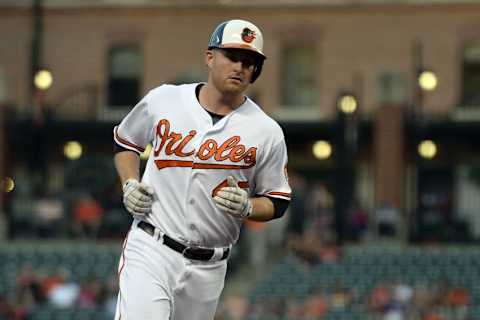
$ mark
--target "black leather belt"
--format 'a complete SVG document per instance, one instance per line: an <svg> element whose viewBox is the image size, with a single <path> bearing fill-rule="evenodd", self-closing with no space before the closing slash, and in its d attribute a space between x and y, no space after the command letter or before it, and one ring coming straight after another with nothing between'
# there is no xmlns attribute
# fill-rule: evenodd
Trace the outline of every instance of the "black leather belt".
<svg viewBox="0 0 480 320"><path fill-rule="evenodd" d="M163 235L163 244L176 251L180 253L185 257L189 259L199 260L204 261L210 261L214 254L214 249L188 247L181 243L173 239L166 235ZM148 234L154 237L155 231L155 227L149 223L144 221L140 221L137 226ZM228 257L230 252L230 248L223 249L223 255L219 260L223 260Z"/></svg>

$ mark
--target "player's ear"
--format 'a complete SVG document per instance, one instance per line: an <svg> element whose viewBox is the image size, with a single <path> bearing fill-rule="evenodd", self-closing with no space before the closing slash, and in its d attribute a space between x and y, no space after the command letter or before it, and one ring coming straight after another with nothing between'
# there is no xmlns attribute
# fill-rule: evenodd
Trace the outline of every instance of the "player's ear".
<svg viewBox="0 0 480 320"><path fill-rule="evenodd" d="M211 68L214 56L214 54L212 50L206 50L205 53L205 64L210 68Z"/></svg>

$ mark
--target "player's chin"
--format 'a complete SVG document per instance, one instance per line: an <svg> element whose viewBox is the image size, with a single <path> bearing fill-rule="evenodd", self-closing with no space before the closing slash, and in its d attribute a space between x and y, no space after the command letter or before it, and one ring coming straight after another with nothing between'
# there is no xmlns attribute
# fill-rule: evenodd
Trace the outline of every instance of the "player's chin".
<svg viewBox="0 0 480 320"><path fill-rule="evenodd" d="M242 81L232 80L228 79L225 84L224 89L225 87L225 91L232 93L242 93L247 89L248 85L249 84L244 82L246 81Z"/></svg>

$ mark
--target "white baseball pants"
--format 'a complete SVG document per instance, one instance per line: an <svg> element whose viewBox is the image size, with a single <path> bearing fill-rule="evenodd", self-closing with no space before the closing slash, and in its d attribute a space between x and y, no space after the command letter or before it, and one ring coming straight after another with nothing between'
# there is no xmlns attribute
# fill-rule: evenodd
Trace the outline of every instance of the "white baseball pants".
<svg viewBox="0 0 480 320"><path fill-rule="evenodd" d="M177 252L163 244L161 238L157 239L137 227L138 220L134 222L131 229L125 240L118 269L120 290L118 296L115 320L210 320L214 317L220 295L223 289L227 266L226 260L211 262L206 262L187 259Z"/></svg>

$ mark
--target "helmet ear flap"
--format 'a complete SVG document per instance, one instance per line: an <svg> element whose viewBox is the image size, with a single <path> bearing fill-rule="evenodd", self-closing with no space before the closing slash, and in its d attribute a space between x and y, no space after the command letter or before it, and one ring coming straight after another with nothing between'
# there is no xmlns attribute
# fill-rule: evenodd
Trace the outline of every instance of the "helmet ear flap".
<svg viewBox="0 0 480 320"><path fill-rule="evenodd" d="M264 59L259 59L259 60L256 64L254 70L252 74L252 77L250 83L254 83L256 79L260 76L262 69L264 61Z"/></svg>

